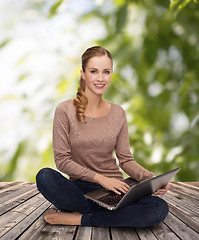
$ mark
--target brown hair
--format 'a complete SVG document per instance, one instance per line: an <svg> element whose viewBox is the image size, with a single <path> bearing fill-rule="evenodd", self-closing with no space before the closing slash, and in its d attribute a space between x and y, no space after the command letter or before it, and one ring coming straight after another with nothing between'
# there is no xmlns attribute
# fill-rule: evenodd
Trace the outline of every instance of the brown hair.
<svg viewBox="0 0 199 240"><path fill-rule="evenodd" d="M85 95L85 88L86 86L85 81L81 76L80 79L80 87L79 87L77 92L77 96L73 101L73 102L76 107L76 115L78 120L84 123L86 123L84 113L88 100ZM89 60L90 59L97 56L102 56L107 55L111 60L112 62L112 57L109 51L105 49L100 46L95 46L87 49L83 54L81 58L82 60L82 69L84 72Z"/></svg>

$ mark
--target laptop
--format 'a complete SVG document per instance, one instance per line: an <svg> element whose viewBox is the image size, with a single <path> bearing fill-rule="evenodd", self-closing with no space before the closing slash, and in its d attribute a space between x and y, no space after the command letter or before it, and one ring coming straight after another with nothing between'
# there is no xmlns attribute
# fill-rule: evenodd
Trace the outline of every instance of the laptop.
<svg viewBox="0 0 199 240"><path fill-rule="evenodd" d="M180 169L180 167L170 171L152 178L147 179L139 182L131 178L130 177L123 180L125 182L129 185L130 185L130 189L125 194L121 193L121 195L115 193L106 189L102 188L89 192L84 195L87 199L89 199L93 201L101 206L110 210L116 210L131 203L139 201L141 198L152 195L153 193L159 189L163 188L176 174Z"/></svg>

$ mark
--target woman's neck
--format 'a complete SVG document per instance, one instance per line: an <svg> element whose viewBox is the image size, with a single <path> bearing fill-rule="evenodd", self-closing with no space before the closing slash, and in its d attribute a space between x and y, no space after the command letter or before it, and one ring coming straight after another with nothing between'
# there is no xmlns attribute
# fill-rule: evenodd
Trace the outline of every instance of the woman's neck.
<svg viewBox="0 0 199 240"><path fill-rule="evenodd" d="M87 102L86 109L89 111L94 111L101 108L104 104L105 101L102 99L102 95L91 95L93 96L89 95L89 97L86 93L87 100L88 98L88 104Z"/></svg>

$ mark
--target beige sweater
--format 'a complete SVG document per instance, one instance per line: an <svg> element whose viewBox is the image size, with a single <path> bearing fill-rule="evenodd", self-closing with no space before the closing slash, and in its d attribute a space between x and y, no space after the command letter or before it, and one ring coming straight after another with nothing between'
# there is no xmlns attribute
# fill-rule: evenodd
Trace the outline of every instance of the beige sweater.
<svg viewBox="0 0 199 240"><path fill-rule="evenodd" d="M97 173L110 177L119 179L123 179L123 176L119 169L119 165L129 176L139 181L146 179L154 176L155 175L141 166L135 161L130 151L127 120L125 111L121 106L111 103L111 108L105 116L98 118L86 117L87 124L77 121L76 114L76 109L72 99L70 99L59 104L56 109L54 118L53 129L53 146L55 162L58 170L70 176L71 180L79 179L92 182L95 175ZM113 155L114 149L119 163L118 167L116 159Z"/></svg>

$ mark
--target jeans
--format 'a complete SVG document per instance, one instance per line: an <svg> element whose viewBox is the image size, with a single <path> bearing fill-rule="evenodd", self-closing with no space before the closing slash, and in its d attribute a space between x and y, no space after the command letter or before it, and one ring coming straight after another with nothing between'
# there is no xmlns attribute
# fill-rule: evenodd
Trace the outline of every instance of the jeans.
<svg viewBox="0 0 199 240"><path fill-rule="evenodd" d="M169 209L168 204L162 199L157 196L148 196L143 198L139 201L123 207L117 210L112 211L104 208L85 198L84 194L90 191L100 188L100 184L80 180L70 181L57 171L49 168L42 168L38 173L36 177L37 188L46 199L58 208L61 212L78 212L82 214L81 223L82 226L90 226L113 227L145 227L154 225L159 223L164 220L168 213Z"/></svg>

